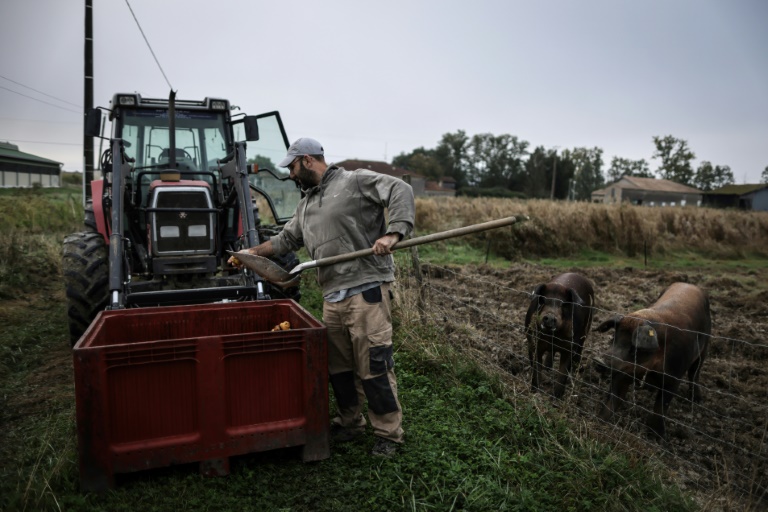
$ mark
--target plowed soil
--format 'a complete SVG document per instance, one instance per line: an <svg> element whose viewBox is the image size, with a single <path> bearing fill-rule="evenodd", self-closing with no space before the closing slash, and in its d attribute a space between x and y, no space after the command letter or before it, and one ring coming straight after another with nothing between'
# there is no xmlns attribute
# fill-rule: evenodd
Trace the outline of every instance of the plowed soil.
<svg viewBox="0 0 768 512"><path fill-rule="evenodd" d="M567 269L585 275L595 284L596 306L591 332L587 338L580 367L561 401L549 396L554 371L544 371L544 392L533 394L530 389L531 374L523 327L532 289L564 270L517 263L510 268L501 270L483 266L443 267L424 265L426 311L434 321L444 326L447 340L493 371L498 372L520 398L534 400L548 414L562 414L578 428L663 462L676 476L683 487L694 486L699 492L725 488L755 504L766 505L768 477L768 320L768 268L710 272L596 268ZM673 400L666 419L667 437L662 441L648 434L644 421L656 395L639 385L629 392L627 402L609 423L597 419L595 412L606 396L610 378L601 371L599 362L611 343L611 333L596 333L593 328L616 313L627 314L652 304L667 285L680 281L697 285L709 292L713 324L709 353L701 371L702 402L694 403L681 396Z"/></svg>

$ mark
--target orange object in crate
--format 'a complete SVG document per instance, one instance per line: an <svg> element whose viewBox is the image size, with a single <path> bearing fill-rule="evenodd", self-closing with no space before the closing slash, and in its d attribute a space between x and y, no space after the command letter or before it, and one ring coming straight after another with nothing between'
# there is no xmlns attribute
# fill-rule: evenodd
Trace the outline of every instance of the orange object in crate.
<svg viewBox="0 0 768 512"><path fill-rule="evenodd" d="M80 476L82 490L97 491L114 487L114 474L200 461L203 474L229 474L229 456L300 445L305 462L329 458L329 426L326 329L294 300L263 301L102 311L73 348ZM289 320L291 330L271 331L274 317Z"/></svg>

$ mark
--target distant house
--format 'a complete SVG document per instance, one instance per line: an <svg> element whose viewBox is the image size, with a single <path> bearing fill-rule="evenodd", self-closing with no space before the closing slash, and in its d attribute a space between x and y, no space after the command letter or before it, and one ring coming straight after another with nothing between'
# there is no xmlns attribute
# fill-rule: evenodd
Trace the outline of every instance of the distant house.
<svg viewBox="0 0 768 512"><path fill-rule="evenodd" d="M443 177L438 180L427 179L425 187L427 195L444 196L456 196L457 183L455 179L451 177Z"/></svg>
<svg viewBox="0 0 768 512"><path fill-rule="evenodd" d="M713 191L706 192L704 196L704 204L708 206L724 208L736 208L748 210L763 211L768 211L768 184L744 184L742 185L727 185Z"/></svg>
<svg viewBox="0 0 768 512"><path fill-rule="evenodd" d="M60 187L61 163L31 154L19 151L18 146L7 142L0 142L0 184L3 188L18 187L32 187L36 182L45 187Z"/></svg>
<svg viewBox="0 0 768 512"><path fill-rule="evenodd" d="M627 202L635 205L652 206L678 206L692 205L697 206L702 204L703 192L695 188L664 179L644 178L625 176L604 188L592 192L592 202L609 204Z"/></svg>
<svg viewBox="0 0 768 512"><path fill-rule="evenodd" d="M384 174L402 179L411 185L415 196L456 196L456 183L453 178L445 177L439 180L434 180L408 170L398 167L393 166L385 162L361 160L350 160L339 161L335 164L348 170L367 169Z"/></svg>

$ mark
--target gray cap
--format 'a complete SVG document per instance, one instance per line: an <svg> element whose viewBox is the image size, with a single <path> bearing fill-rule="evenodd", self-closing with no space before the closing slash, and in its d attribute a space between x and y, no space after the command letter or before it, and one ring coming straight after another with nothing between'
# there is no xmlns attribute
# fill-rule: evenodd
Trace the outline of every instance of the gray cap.
<svg viewBox="0 0 768 512"><path fill-rule="evenodd" d="M298 156L311 155L324 155L324 151L322 145L315 139L304 137L296 140L289 148L286 157L277 165L280 167L288 167L291 162Z"/></svg>

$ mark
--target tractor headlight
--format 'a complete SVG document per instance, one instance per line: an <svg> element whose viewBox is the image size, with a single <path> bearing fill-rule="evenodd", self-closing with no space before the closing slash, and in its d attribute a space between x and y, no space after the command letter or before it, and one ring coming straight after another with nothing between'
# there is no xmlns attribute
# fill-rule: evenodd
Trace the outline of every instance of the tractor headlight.
<svg viewBox="0 0 768 512"><path fill-rule="evenodd" d="M208 237L208 226L204 224L200 225L190 225L188 228L188 237Z"/></svg>
<svg viewBox="0 0 768 512"><path fill-rule="evenodd" d="M160 238L178 238L180 235L180 230L178 226L160 226Z"/></svg>

